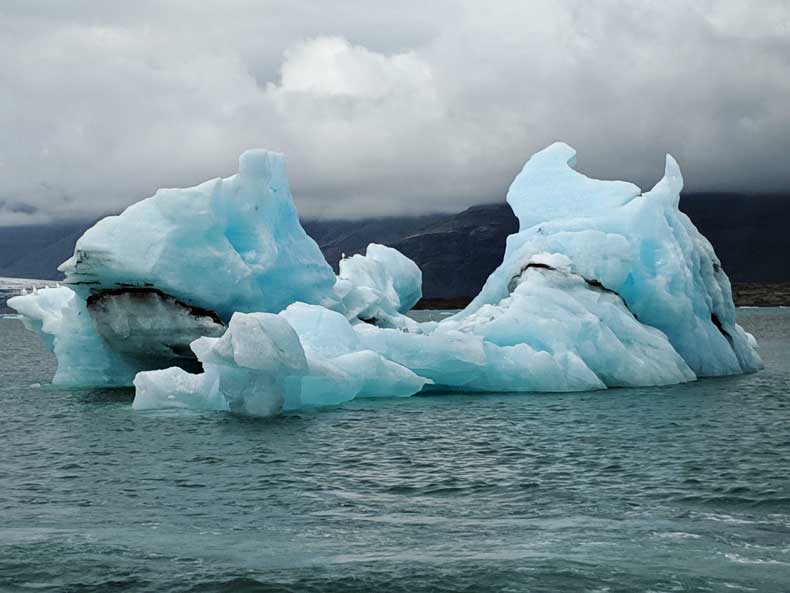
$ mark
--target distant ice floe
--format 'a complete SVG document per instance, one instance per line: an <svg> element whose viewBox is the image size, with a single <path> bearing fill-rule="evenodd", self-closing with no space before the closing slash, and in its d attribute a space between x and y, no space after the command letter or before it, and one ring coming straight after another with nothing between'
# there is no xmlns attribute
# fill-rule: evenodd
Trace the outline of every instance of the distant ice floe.
<svg viewBox="0 0 790 593"><path fill-rule="evenodd" d="M438 321L418 322L404 315L421 297L422 274L414 262L392 248L371 244L365 253L342 259L337 277L302 228L289 191L284 156L259 149L242 154L238 174L187 189L168 189L96 224L78 240L73 257L61 266L67 277L63 285L12 298L8 304L22 315L27 326L41 333L59 360L53 383L72 386L133 385L136 389L134 409L187 408L269 415L306 406L334 405L360 397L404 397L429 389L476 392L574 391L681 383L701 377L753 372L762 367L754 338L737 325L729 282L710 244L677 207L683 182L678 164L668 155L664 178L648 193L627 182L593 180L575 171L575 150L558 142L531 157L511 186L506 199L521 222L519 231L509 237L503 261L467 309Z"/></svg>

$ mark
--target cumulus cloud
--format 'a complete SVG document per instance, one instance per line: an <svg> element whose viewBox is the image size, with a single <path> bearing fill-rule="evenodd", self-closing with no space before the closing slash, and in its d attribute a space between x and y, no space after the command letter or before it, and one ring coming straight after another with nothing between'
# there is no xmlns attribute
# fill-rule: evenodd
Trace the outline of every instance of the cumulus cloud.
<svg viewBox="0 0 790 593"><path fill-rule="evenodd" d="M0 224L17 224L112 213L164 186L182 186L234 172L239 152L259 145L288 153L292 188L301 212L308 216L360 216L459 209L472 204L502 199L510 181L530 153L558 138L577 146L580 169L597 176L626 178L647 187L661 175L664 152L671 152L681 161L690 190L777 191L790 187L787 155L790 148L790 9L784 0L749 3L723 0L650 2L547 0L501 2L487 6L474 1L383 4L351 0L331 6L299 0L185 2L178 0L125 3L6 0L0 10Z"/></svg>
<svg viewBox="0 0 790 593"><path fill-rule="evenodd" d="M269 84L269 90L279 96L281 105L288 100L288 94L304 94L321 98L330 97L351 97L365 99L377 99L396 94L418 94L431 90L432 76L430 67L427 63L412 52L388 56L373 52L362 46L352 46L346 39L335 37L324 37L311 40L286 51L284 63L281 68L281 84Z"/></svg>

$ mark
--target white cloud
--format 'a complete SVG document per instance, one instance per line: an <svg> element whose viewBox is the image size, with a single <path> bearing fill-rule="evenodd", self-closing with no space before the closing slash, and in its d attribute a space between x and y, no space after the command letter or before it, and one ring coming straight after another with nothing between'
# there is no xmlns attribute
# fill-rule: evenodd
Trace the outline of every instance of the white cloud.
<svg viewBox="0 0 790 593"><path fill-rule="evenodd" d="M319 97L344 97L368 99L378 99L395 94L422 93L430 89L432 82L431 67L413 52L396 54L389 56L371 51L364 47L351 45L347 40L337 37L319 37L298 45L286 51L284 63L281 68L281 83L270 85L270 90L285 101L288 94L294 93L312 95Z"/></svg>

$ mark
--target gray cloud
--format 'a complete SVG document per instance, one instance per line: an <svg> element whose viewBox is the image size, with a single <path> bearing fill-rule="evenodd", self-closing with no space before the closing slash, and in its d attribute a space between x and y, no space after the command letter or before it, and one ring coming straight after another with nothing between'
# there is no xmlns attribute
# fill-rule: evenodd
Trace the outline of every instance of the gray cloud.
<svg viewBox="0 0 790 593"><path fill-rule="evenodd" d="M589 2L581 0L481 3L477 2L325 3L301 1L131 2L5 0L0 10L0 191L30 208L0 208L0 225L97 215L117 210L164 187L192 185L213 176L232 174L242 149L259 146L287 152L293 192L303 215L348 216L452 210L483 201L501 200L513 177L530 153L559 138L578 148L580 169L595 176L633 180L646 189L661 176L664 153L670 152L681 162L689 189L772 191L790 188L790 5L783 0L748 3L743 1Z"/></svg>
<svg viewBox="0 0 790 593"><path fill-rule="evenodd" d="M32 215L36 213L38 209L33 205L22 202L8 200L0 200L0 211L4 211L11 214L15 214Z"/></svg>

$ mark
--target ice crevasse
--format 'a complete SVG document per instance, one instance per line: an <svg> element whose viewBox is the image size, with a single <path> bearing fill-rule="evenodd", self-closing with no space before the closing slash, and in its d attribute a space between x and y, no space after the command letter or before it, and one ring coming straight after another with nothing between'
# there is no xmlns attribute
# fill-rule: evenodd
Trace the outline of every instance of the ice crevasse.
<svg viewBox="0 0 790 593"><path fill-rule="evenodd" d="M704 377L752 372L762 367L753 338L737 325L729 282L710 244L677 207L683 180L677 163L668 155L664 178L648 193L627 182L593 180L575 171L575 150L559 142L532 156L512 184L506 198L520 222L519 231L509 237L503 260L470 306L443 321L418 323L405 314L421 297L421 273L415 263L390 247L371 244L365 253L341 260L337 277L302 228L290 194L282 155L256 149L241 155L239 174L186 189L161 190L117 216L102 220L78 240L74 256L60 267L67 276L62 286L16 297L9 301L29 326L43 335L59 361L53 382L71 386L136 385L136 409L178 407L267 415L304 406L337 404L358 397L403 397L428 389L459 391L566 391L673 384Z"/></svg>

